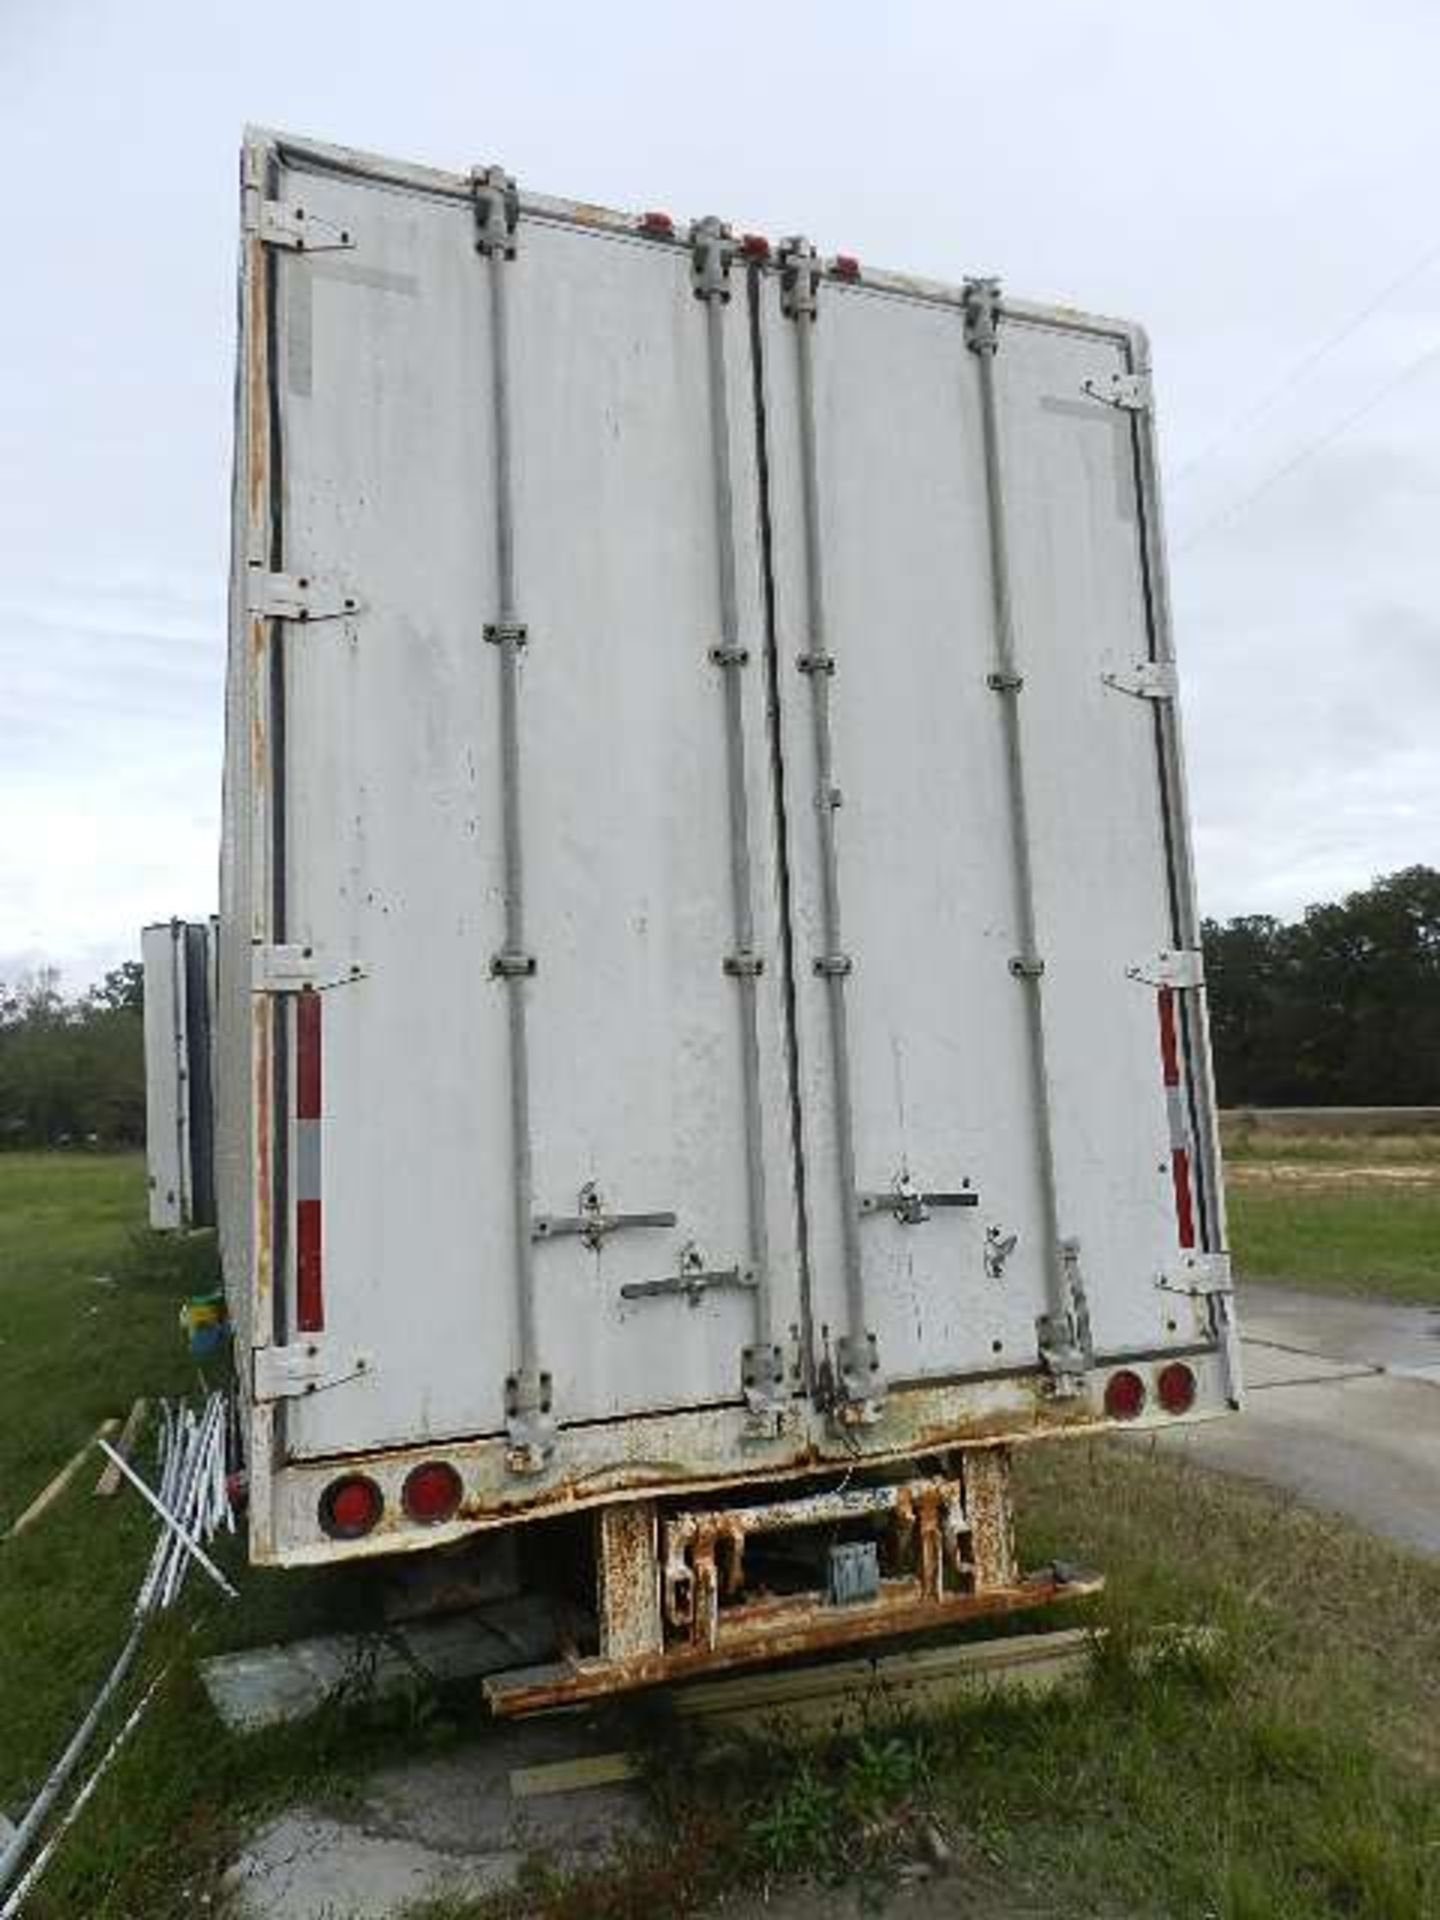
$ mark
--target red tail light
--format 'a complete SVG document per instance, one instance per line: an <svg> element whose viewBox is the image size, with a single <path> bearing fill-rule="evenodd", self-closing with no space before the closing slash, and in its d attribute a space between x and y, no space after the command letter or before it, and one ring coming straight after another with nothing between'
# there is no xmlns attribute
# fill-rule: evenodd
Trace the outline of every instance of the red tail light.
<svg viewBox="0 0 1440 1920"><path fill-rule="evenodd" d="M1106 1413L1114 1420L1130 1420L1139 1416L1146 1404L1146 1389L1144 1381L1138 1373L1130 1369L1122 1369L1111 1376L1106 1385L1104 1399Z"/></svg>
<svg viewBox="0 0 1440 1920"><path fill-rule="evenodd" d="M837 255L831 263L831 272L834 277L850 281L858 281L860 277L860 262L856 257L845 255Z"/></svg>
<svg viewBox="0 0 1440 1920"><path fill-rule="evenodd" d="M1163 1409L1172 1416L1187 1413L1194 1404L1197 1391L1197 1380L1192 1368L1180 1360L1167 1364L1160 1372L1157 1379L1157 1396Z"/></svg>
<svg viewBox="0 0 1440 1920"><path fill-rule="evenodd" d="M640 222L642 230L650 234L662 237L673 237L675 230L675 222L671 215L662 211L649 211L643 214Z"/></svg>
<svg viewBox="0 0 1440 1920"><path fill-rule="evenodd" d="M340 1539L356 1539L368 1534L377 1525L383 1510L383 1498L377 1485L365 1476L356 1474L340 1477L327 1487L320 1501L319 1516L322 1529L330 1537Z"/></svg>
<svg viewBox="0 0 1440 1920"><path fill-rule="evenodd" d="M751 258L764 260L770 256L771 248L769 240L763 235L748 233L741 238L740 246L742 253Z"/></svg>
<svg viewBox="0 0 1440 1920"><path fill-rule="evenodd" d="M443 1462L429 1462L416 1467L406 1478L402 1492L402 1503L409 1518L422 1524L438 1524L451 1518L458 1508L463 1492L460 1476L452 1466Z"/></svg>

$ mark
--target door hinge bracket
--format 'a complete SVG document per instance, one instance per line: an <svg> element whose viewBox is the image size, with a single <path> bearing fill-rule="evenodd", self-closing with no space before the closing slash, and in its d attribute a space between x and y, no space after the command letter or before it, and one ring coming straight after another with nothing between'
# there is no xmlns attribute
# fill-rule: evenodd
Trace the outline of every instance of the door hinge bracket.
<svg viewBox="0 0 1440 1920"><path fill-rule="evenodd" d="M883 1412L886 1386L879 1356L877 1335L868 1331L858 1338L843 1334L836 1339L836 1392L830 1416L843 1429L876 1424Z"/></svg>
<svg viewBox="0 0 1440 1920"><path fill-rule="evenodd" d="M1064 1307L1038 1316L1037 1327L1039 1357L1050 1377L1052 1389L1057 1398L1073 1398L1082 1391L1086 1377L1095 1360L1089 1307L1080 1264L1080 1242L1072 1237L1059 1241L1060 1291Z"/></svg>
<svg viewBox="0 0 1440 1920"><path fill-rule="evenodd" d="M516 257L519 214L519 196L516 181L497 165L472 167L470 185L475 227L475 248L482 255L512 260Z"/></svg>
<svg viewBox="0 0 1440 1920"><path fill-rule="evenodd" d="M1127 967L1126 977L1145 985L1183 989L1197 988L1204 985L1205 975L1203 950L1178 949L1161 951Z"/></svg>
<svg viewBox="0 0 1440 1920"><path fill-rule="evenodd" d="M1088 397L1113 408L1133 412L1147 412L1151 405L1151 390L1148 375L1116 371L1108 374L1088 376L1082 383L1082 392Z"/></svg>
<svg viewBox="0 0 1440 1920"><path fill-rule="evenodd" d="M1045 974L1045 960L1037 955L1016 955L1009 960L1009 971L1016 979L1039 980Z"/></svg>
<svg viewBox="0 0 1440 1920"><path fill-rule="evenodd" d="M807 652L797 656L796 662L797 670L806 675L821 674L832 678L836 671L835 657L829 653Z"/></svg>
<svg viewBox="0 0 1440 1920"><path fill-rule="evenodd" d="M555 1447L556 1427L552 1412L553 1386L551 1373L543 1370L522 1370L506 1374L504 1399L507 1431L506 1466L513 1475L532 1476L545 1471Z"/></svg>
<svg viewBox="0 0 1440 1920"><path fill-rule="evenodd" d="M366 968L357 962L338 969L311 946L300 944L258 944L252 945L252 991L259 993L293 993L309 990L327 990L351 984L366 977Z"/></svg>
<svg viewBox="0 0 1440 1920"><path fill-rule="evenodd" d="M296 575L251 569L248 583L248 609L254 615L274 620L308 623L345 617L360 612L360 600L335 582L319 580L309 575Z"/></svg>
<svg viewBox="0 0 1440 1920"><path fill-rule="evenodd" d="M259 1404L306 1396L341 1385L372 1371L371 1357L363 1353L348 1353L343 1357L329 1352L323 1338L311 1336L283 1345L252 1349L252 1376L254 1401Z"/></svg>
<svg viewBox="0 0 1440 1920"><path fill-rule="evenodd" d="M998 324L1001 313L1001 283L995 276L965 279L963 290L965 342L970 351L983 355L994 355L998 346Z"/></svg>
<svg viewBox="0 0 1440 1920"><path fill-rule="evenodd" d="M1143 700L1174 701L1178 690L1178 675L1172 662L1143 660L1123 667L1105 670L1101 675L1102 682L1114 690Z"/></svg>
<svg viewBox="0 0 1440 1920"><path fill-rule="evenodd" d="M528 647L528 626L519 622L495 622L486 624L483 630L485 643L500 646L512 646L519 651Z"/></svg>
<svg viewBox="0 0 1440 1920"><path fill-rule="evenodd" d="M744 1437L751 1442L773 1439L780 1434L790 1399L784 1350L780 1345L757 1343L743 1346L740 1353L742 1389L749 1417Z"/></svg>
<svg viewBox="0 0 1440 1920"><path fill-rule="evenodd" d="M750 658L749 649L742 646L725 646L717 645L710 648L708 656L712 664L725 668L748 666Z"/></svg>
<svg viewBox="0 0 1440 1920"><path fill-rule="evenodd" d="M993 671L987 674L987 685L994 691L1004 693L1018 693L1024 686L1024 676L1012 671Z"/></svg>
<svg viewBox="0 0 1440 1920"><path fill-rule="evenodd" d="M732 978L757 978L764 973L764 957L748 950L725 956L722 964L724 973Z"/></svg>
<svg viewBox="0 0 1440 1920"><path fill-rule="evenodd" d="M696 298L707 301L717 299L723 304L730 299L729 273L735 245L727 226L715 216L706 216L692 224L690 231L692 288Z"/></svg>
<svg viewBox="0 0 1440 1920"><path fill-rule="evenodd" d="M266 245L303 253L327 252L353 249L356 243L351 230L310 211L302 205L292 205L255 195L247 195L246 229Z"/></svg>
<svg viewBox="0 0 1440 1920"><path fill-rule="evenodd" d="M822 266L814 246L803 237L795 236L783 240L777 252L781 272L780 291L781 313L793 321L806 316L813 322L817 316L817 298L822 272Z"/></svg>
<svg viewBox="0 0 1440 1920"><path fill-rule="evenodd" d="M839 954L817 956L813 962L813 970L816 975L823 978L845 978L853 971L853 959L847 954Z"/></svg>
<svg viewBox="0 0 1440 1920"><path fill-rule="evenodd" d="M1233 1293L1233 1279L1230 1258L1226 1253L1182 1253L1176 1266L1161 1272L1156 1279L1156 1289L1166 1292L1200 1298Z"/></svg>

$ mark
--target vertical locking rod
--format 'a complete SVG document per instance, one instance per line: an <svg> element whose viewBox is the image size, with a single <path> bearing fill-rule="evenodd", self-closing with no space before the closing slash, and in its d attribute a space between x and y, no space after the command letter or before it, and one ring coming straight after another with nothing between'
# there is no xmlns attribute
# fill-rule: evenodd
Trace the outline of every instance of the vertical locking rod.
<svg viewBox="0 0 1440 1920"><path fill-rule="evenodd" d="M804 546L807 587L807 655L816 779L815 801L820 863L821 930L825 951L814 963L826 995L834 1096L833 1115L841 1216L847 1331L836 1341L838 1412L845 1424L869 1424L880 1416L885 1389L875 1336L867 1325L859 1218L846 997L850 961L843 951L835 818L839 797L834 781L830 696L833 660L828 650L818 480L813 351L820 268L813 246L799 238L786 241L781 250L781 310L795 325Z"/></svg>
<svg viewBox="0 0 1440 1920"><path fill-rule="evenodd" d="M735 982L739 1008L746 1167L747 1263L753 1278L753 1343L741 1357L746 1400L760 1427L770 1430L785 1397L784 1358L775 1338L772 1277L770 1270L760 1064L758 988L762 959L756 950L742 675L746 655L740 646L724 322L733 242L720 220L709 216L692 227L692 285L704 305L707 335L712 461L721 642L711 655L719 667L724 692L733 934L734 949L725 966Z"/></svg>
<svg viewBox="0 0 1440 1920"><path fill-rule="evenodd" d="M499 168L476 169L472 176L477 250L489 263L491 317L497 618L484 635L498 649L504 938L491 970L507 997L510 1072L513 1240L516 1322L516 1366L505 1382L510 1469L524 1474L542 1471L554 1445L554 1425L550 1415L550 1379L539 1367L532 1226L533 1186L526 986L535 966L526 949L519 725L519 656L527 638L516 605L508 320L508 263L515 259L518 203L514 184Z"/></svg>
<svg viewBox="0 0 1440 1920"><path fill-rule="evenodd" d="M1015 908L1020 951L1011 961L1011 971L1024 991L1037 1169L1042 1190L1047 1311L1039 1323L1041 1355L1053 1376L1058 1393L1075 1392L1089 1362L1081 1343L1088 1323L1075 1241L1064 1238L1060 1225L1043 999L1043 961L1038 951L1031 837L1019 703L1023 682L1018 663L1010 580L995 374L1001 296L996 279L971 279L965 283L965 341L978 363L995 661L989 684L1000 695L1012 829Z"/></svg>

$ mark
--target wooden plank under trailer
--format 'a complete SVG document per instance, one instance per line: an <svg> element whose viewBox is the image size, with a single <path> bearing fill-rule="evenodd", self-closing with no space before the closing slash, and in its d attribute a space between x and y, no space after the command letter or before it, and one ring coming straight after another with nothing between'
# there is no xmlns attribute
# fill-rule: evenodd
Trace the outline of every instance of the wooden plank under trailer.
<svg viewBox="0 0 1440 1920"><path fill-rule="evenodd" d="M1011 1509L1009 1452L997 1447L967 1450L938 1475L855 1485L848 1474L835 1485L768 1502L662 1510L654 1499L602 1507L595 1524L599 1653L495 1674L483 1682L487 1702L498 1717L515 1717L582 1704L646 1687L910 1635L1092 1595L1104 1587L1101 1575L1057 1565L1024 1576L1017 1569ZM778 1593L748 1577L747 1550L762 1539L776 1544L821 1529L827 1544L824 1584Z"/></svg>

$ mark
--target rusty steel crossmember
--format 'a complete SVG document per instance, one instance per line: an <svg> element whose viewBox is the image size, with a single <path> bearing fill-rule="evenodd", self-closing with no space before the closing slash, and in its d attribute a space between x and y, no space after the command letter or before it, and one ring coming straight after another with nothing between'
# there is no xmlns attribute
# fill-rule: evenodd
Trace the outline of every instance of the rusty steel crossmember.
<svg viewBox="0 0 1440 1920"><path fill-rule="evenodd" d="M513 1717L704 1673L763 1663L1082 1597L1100 1589L1100 1577L1054 1570L1022 1578L1017 1569L1010 1504L1008 1451L990 1448L965 1451L958 1474L860 1486L847 1484L757 1504L657 1512L653 1502L624 1503L605 1509L596 1532L600 1651L598 1657L492 1676L485 1683L486 1698L497 1715ZM748 1539L867 1521L874 1523L878 1576L865 1597L839 1600L827 1592L749 1592L745 1571Z"/></svg>
<svg viewBox="0 0 1440 1920"><path fill-rule="evenodd" d="M625 1660L584 1659L492 1675L482 1682L487 1703L496 1717L513 1718L578 1705L635 1690L877 1641L1092 1596L1104 1588L1103 1576L1086 1573L1063 1578L1051 1571L1026 1578L1012 1587L966 1595L946 1595L944 1600L812 1608L802 1619L794 1607L780 1608L771 1616L754 1609L742 1629L724 1637L714 1649L690 1644Z"/></svg>

